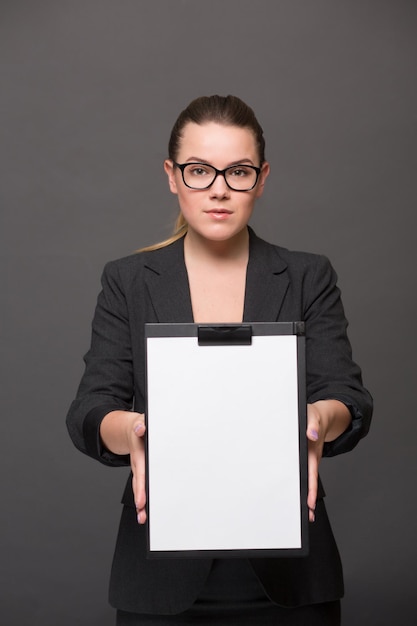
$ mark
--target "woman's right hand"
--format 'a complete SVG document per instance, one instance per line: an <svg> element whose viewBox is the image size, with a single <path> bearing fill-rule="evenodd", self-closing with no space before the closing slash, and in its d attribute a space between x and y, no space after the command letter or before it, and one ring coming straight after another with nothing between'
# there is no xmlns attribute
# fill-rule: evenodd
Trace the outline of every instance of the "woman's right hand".
<svg viewBox="0 0 417 626"><path fill-rule="evenodd" d="M115 454L125 455L129 453L132 472L133 476L132 483L133 492L137 515L138 523L144 524L147 518L146 511L145 455L145 446L143 438L146 428L144 422L144 414L127 411L116 410L110 412L105 416L100 425L100 436L105 447Z"/></svg>
<svg viewBox="0 0 417 626"><path fill-rule="evenodd" d="M145 447L143 437L145 432L144 415L137 413L132 413L133 418L131 424L128 428L127 436L129 444L129 448L131 467L133 476L132 479L132 487L133 491L138 523L143 525L146 521L146 494L145 471Z"/></svg>

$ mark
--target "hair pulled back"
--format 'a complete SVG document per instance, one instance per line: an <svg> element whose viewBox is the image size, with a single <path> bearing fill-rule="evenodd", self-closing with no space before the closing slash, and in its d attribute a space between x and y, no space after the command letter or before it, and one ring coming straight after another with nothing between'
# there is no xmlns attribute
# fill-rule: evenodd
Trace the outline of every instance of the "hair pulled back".
<svg viewBox="0 0 417 626"><path fill-rule="evenodd" d="M239 98L232 95L225 96L214 95L199 97L191 101L187 107L180 113L172 129L168 146L168 155L171 160L176 161L185 126L189 123L194 123L200 125L213 122L227 126L235 126L249 129L253 133L257 146L261 166L265 159L265 142L262 128L259 123L252 108ZM186 234L188 225L181 212L180 212L176 220L172 236L165 240L141 250L146 251L155 250L169 245Z"/></svg>
<svg viewBox="0 0 417 626"><path fill-rule="evenodd" d="M231 95L225 96L214 95L210 96L204 96L194 99L179 115L172 129L168 147L169 159L176 160L183 131L185 126L189 123L194 123L200 125L211 122L231 126L236 126L242 128L247 128L253 132L257 145L261 165L265 159L265 142L262 128L257 120L253 110L244 102L240 98Z"/></svg>

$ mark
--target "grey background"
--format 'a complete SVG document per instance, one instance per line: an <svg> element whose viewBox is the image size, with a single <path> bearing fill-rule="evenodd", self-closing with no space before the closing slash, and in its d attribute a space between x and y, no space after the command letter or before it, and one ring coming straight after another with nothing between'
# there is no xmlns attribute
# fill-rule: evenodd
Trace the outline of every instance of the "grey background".
<svg viewBox="0 0 417 626"><path fill-rule="evenodd" d="M238 95L252 105L264 127L272 173L252 223L259 235L284 246L328 254L338 272L356 358L377 404L371 434L351 454L322 462L328 507L345 566L346 596L343 605L345 626L415 624L416 499L415 350L415 251L417 88L416 82L417 6L413 0L269 0L152 0L0 1L1 124L0 129L2 317L2 449L0 621L8 625L113 625L113 610L107 606L107 585L120 508L119 501L127 470L108 469L75 451L66 433L64 419L82 372L82 357L88 346L91 321L103 263L168 235L176 213L176 199L169 194L162 169L169 132L178 113L194 96L214 93Z"/></svg>

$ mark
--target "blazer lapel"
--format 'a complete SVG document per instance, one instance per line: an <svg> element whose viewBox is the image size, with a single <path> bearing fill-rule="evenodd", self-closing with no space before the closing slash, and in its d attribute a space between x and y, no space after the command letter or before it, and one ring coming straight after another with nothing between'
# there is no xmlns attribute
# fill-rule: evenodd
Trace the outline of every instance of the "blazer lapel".
<svg viewBox="0 0 417 626"><path fill-rule="evenodd" d="M158 323L193 323L193 317L188 278L184 260L183 238L170 245L157 251L146 253L145 264L145 280ZM247 270L244 315L243 320L247 322L254 321L266 322L277 321L284 297L288 288L289 282L286 270L287 265L279 255L275 247L259 238L249 228L250 238L249 262Z"/></svg>
<svg viewBox="0 0 417 626"><path fill-rule="evenodd" d="M188 323L193 322L193 317L188 279L184 260L183 243L183 238L170 245L157 251L146 253L145 266L145 280L158 323Z"/></svg>
<svg viewBox="0 0 417 626"><path fill-rule="evenodd" d="M286 271L287 265L278 253L277 248L257 237L249 227L250 239L249 261L247 272L244 312L244 322L254 321L265 322L277 321L282 304L289 285L289 279Z"/></svg>

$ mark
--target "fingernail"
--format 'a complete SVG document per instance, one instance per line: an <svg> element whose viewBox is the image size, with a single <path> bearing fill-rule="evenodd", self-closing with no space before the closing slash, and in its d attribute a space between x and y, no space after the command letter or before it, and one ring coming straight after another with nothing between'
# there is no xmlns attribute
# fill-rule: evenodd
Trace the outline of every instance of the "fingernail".
<svg viewBox="0 0 417 626"><path fill-rule="evenodd" d="M314 509L311 509L310 507L309 512L309 520L310 522L314 522L315 520L315 514Z"/></svg>
<svg viewBox="0 0 417 626"><path fill-rule="evenodd" d="M134 431L136 434L142 430L144 426L142 423L140 423L135 426Z"/></svg>
<svg viewBox="0 0 417 626"><path fill-rule="evenodd" d="M137 515L137 520L140 525L141 523L141 515L140 511Z"/></svg>
<svg viewBox="0 0 417 626"><path fill-rule="evenodd" d="M315 441L317 441L319 437L318 431L313 429L313 430L310 431L310 433L312 437Z"/></svg>

